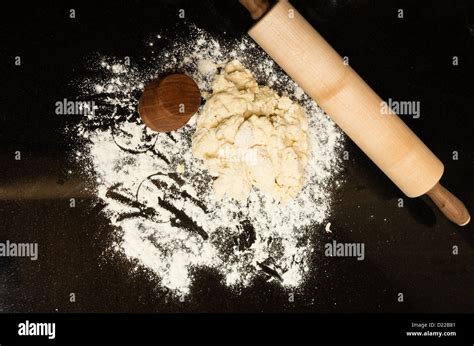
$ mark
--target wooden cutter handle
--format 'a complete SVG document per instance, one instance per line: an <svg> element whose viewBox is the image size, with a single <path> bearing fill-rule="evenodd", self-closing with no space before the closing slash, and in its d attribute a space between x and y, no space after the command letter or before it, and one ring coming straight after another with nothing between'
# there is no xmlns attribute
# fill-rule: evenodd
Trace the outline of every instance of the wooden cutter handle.
<svg viewBox="0 0 474 346"><path fill-rule="evenodd" d="M239 0L239 1L249 12L252 18L252 19L257 20L263 16L268 10L270 6L268 0Z"/></svg>
<svg viewBox="0 0 474 346"><path fill-rule="evenodd" d="M455 196L445 188L438 182L432 189L427 192L427 194L432 200L448 219L460 226L464 226L468 224L470 220L470 216L468 211L463 203Z"/></svg>

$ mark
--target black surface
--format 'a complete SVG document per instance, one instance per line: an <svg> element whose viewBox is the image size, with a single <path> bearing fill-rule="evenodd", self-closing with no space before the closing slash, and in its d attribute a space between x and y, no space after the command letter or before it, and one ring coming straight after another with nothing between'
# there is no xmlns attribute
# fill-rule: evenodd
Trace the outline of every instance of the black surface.
<svg viewBox="0 0 474 346"><path fill-rule="evenodd" d="M129 275L130 264L123 259L102 255L112 238L112 230L96 205L83 198L75 209L69 208L67 200L0 200L0 241L39 242L41 260L34 262L24 259L0 259L0 310L4 312L165 312L178 311L208 312L279 311L349 312L472 312L474 308L473 226L461 228L450 223L424 198L413 200L404 197L405 208L397 208L397 199L405 196L347 139L346 150L351 154L342 171L345 182L335 194L333 214L331 218L333 234L324 236L329 240L366 243L366 260L326 258L321 247L314 254L315 269L293 303L288 302L288 292L261 279L238 295L219 284L215 272L199 272L190 297L183 303L165 296L143 271ZM176 11L185 8L187 20L217 35L241 37L253 23L237 1L171 1L106 1L98 3L60 2L28 7L18 4L2 13L1 47L2 105L0 112L0 184L5 185L21 180L62 179L69 166L72 147L62 130L70 119L54 116L54 101L73 96L76 91L69 81L81 79L85 72L85 58L95 53L139 58L149 34L164 30L178 30ZM415 1L323 0L315 2L294 0L294 5L334 47L340 54L349 56L352 67L385 99L421 101L421 119L402 118L445 164L444 185L459 196L471 210L473 206L473 106L474 47L473 7L466 1ZM15 67L13 61L15 55L22 55L22 68ZM75 21L68 18L69 7L78 11ZM15 150L22 150L23 161L14 161ZM404 8L405 19L397 19L398 8ZM459 245L459 256L452 256L452 245ZM77 294L76 303L69 303L69 292ZM452 66L452 55L459 56L459 66ZM405 303L397 302L398 292L404 293ZM453 150L459 151L459 161L452 160Z"/></svg>

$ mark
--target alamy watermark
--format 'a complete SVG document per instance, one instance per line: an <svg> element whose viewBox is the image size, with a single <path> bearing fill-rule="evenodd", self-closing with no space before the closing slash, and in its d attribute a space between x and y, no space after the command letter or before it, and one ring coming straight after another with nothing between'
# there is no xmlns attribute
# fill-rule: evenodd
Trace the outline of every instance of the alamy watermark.
<svg viewBox="0 0 474 346"><path fill-rule="evenodd" d="M415 119L419 119L421 114L420 111L420 101L396 101L389 98L388 102L382 101L380 105L382 114L401 115L406 115L411 116Z"/></svg>
<svg viewBox="0 0 474 346"><path fill-rule="evenodd" d="M49 340L55 339L56 333L56 323L46 323L30 322L28 319L24 322L18 324L18 336L46 336Z"/></svg>
<svg viewBox="0 0 474 346"><path fill-rule="evenodd" d="M58 115L79 115L94 116L96 107L94 101L80 101L78 100L72 101L65 98L64 99L55 103L55 113Z"/></svg>
<svg viewBox="0 0 474 346"><path fill-rule="evenodd" d="M258 164L257 154L257 150L252 148L248 149L238 148L233 148L225 147L218 150L218 157L225 160L226 162L237 163L245 163L250 166L254 166Z"/></svg>
<svg viewBox="0 0 474 346"><path fill-rule="evenodd" d="M7 240L4 242L0 242L0 257L29 257L31 261L36 261L38 258L38 243L17 243Z"/></svg>
<svg viewBox="0 0 474 346"><path fill-rule="evenodd" d="M365 247L364 243L339 243L335 240L333 240L332 243L325 243L325 256L330 257L356 257L359 262L365 259Z"/></svg>

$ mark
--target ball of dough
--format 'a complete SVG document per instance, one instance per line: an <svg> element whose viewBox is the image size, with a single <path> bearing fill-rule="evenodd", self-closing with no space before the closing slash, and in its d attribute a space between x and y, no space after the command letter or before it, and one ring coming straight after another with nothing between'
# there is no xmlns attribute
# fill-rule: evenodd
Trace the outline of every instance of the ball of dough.
<svg viewBox="0 0 474 346"><path fill-rule="evenodd" d="M197 119L196 131L192 139L192 148L194 156L203 160L210 173L215 176L214 187L215 195L219 198L226 196L241 201L247 198L253 186L280 201L286 202L296 196L305 184L305 169L309 154L308 135L307 137L308 124L305 112L301 107L286 96L280 96L273 90L265 86L259 86L249 70L244 68L239 61L233 60L226 65L220 74L216 75L213 82L213 92L209 96Z"/></svg>

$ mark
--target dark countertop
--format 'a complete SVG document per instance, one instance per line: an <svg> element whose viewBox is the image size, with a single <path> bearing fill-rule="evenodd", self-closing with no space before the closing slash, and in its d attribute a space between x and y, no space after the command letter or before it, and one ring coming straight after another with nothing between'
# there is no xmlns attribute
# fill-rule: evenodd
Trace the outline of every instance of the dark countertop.
<svg viewBox="0 0 474 346"><path fill-rule="evenodd" d="M366 261L356 261L352 258L325 258L322 250L316 251L314 258L319 264L293 303L289 303L286 291L261 279L237 296L221 285L213 272L200 271L190 299L183 303L166 299L144 272L128 273L131 264L119 257L101 256L110 243L112 230L96 204L81 197L76 208L69 208L67 199L33 200L0 200L0 241L39 242L41 257L35 262L19 258L0 258L0 312L129 312L194 311L230 312L243 311L386 312L472 312L474 308L474 268L474 228L471 224L463 228L450 224L426 198L407 199L348 138L345 146L351 157L344 164L344 183L334 195L334 212L330 219L333 235L323 234L323 241L364 242L366 249ZM139 57L145 40L151 33L176 26L176 12L185 8L186 20L217 35L242 36L253 22L237 1L138 1L106 1L99 4L58 3L24 9L18 5L3 13L1 75L3 79L0 140L0 185L6 186L23 181L52 181L61 185L70 166L73 146L62 130L72 120L54 116L54 102L77 92L70 81L80 79L85 73L85 58L96 52L119 56ZM335 48L340 54L349 56L352 67L385 99L421 101L421 118L402 118L445 164L444 185L458 196L471 210L474 206L473 181L474 148L473 144L474 8L465 1L431 1L322 0L317 2L294 0L293 4ZM13 60L16 55L22 55L22 67L14 67ZM76 8L76 20L68 19L69 8ZM15 162L13 153L19 149L23 160ZM405 19L396 18L398 8L404 9ZM71 291L77 295L76 303L68 302ZM452 66L452 56L459 56L459 66ZM404 198L404 208L397 207L398 198ZM459 255L452 255L453 245L459 246ZM399 303L396 296L404 293L405 302ZM458 151L459 160L452 160L452 151Z"/></svg>

